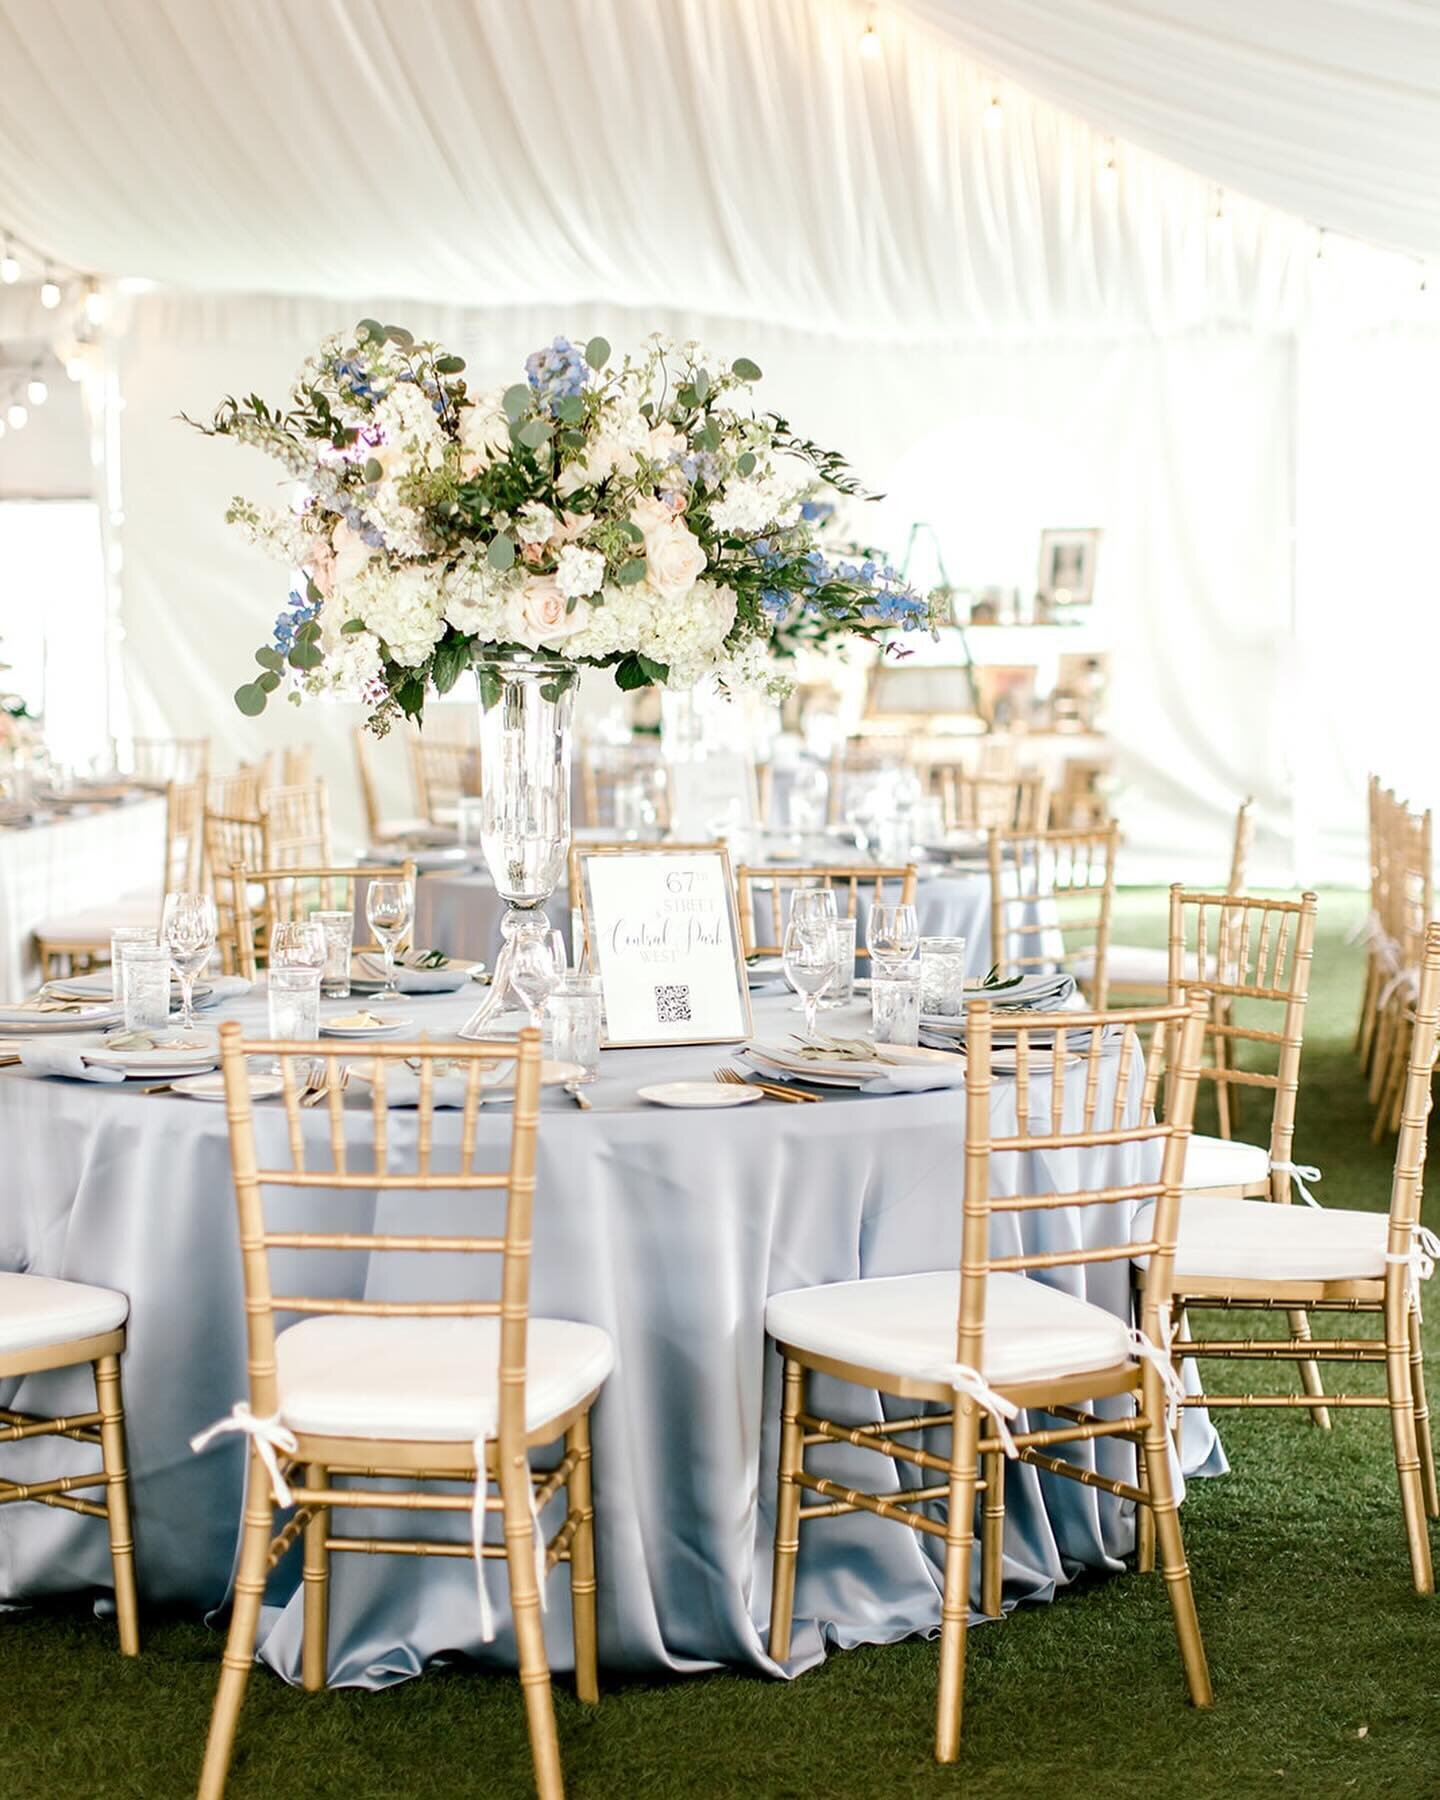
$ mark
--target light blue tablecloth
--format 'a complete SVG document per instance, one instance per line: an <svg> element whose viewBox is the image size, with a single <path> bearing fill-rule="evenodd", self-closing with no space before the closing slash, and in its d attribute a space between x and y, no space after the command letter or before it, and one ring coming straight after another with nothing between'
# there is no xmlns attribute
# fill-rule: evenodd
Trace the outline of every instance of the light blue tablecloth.
<svg viewBox="0 0 1440 1800"><path fill-rule="evenodd" d="M712 1047L606 1052L591 1113L547 1092L539 1137L532 1310L597 1323L613 1335L618 1360L594 1416L601 1659L607 1669L690 1671L722 1664L775 1673L766 1653L780 1365L763 1332L766 1295L800 1285L952 1266L959 1260L964 1101L959 1091L882 1098L843 1094L804 1108L762 1101L735 1112L672 1112L640 1103L634 1090L646 1081L708 1075L726 1051ZM8 1168L0 1192L0 1266L118 1287L132 1298L125 1379L138 1567L144 1599L207 1609L223 1601L237 1540L244 1454L236 1442L194 1457L187 1440L245 1395L242 1291L224 1112L219 1105L9 1072L0 1073L0 1133ZM374 1687L418 1673L429 1659L451 1650L514 1664L508 1630L487 1650L479 1640L473 1570L467 1562L343 1557L335 1561L329 1679ZM861 1515L807 1525L800 1567L793 1671L819 1660L825 1644L891 1641L938 1625L938 1583L927 1546L909 1533ZM1132 1543L1132 1519L1111 1497L1016 1467L1007 1482L1005 1600L1047 1599L1082 1568L1116 1570ZM106 1538L97 1522L36 1505L0 1509L0 1602L110 1586ZM999 1216L1005 1247L1094 1243L1121 1230L1112 1209ZM265 1661L294 1681L301 1661L298 1555L274 1575L260 1651ZM308 1256L310 1290L397 1297L410 1259ZM63 1372L0 1384L0 1403L62 1414L92 1405L85 1373ZM0 1448L0 1470L16 1479L90 1466L91 1450L53 1441ZM453 1221L453 1198L426 1193L357 1203L381 1230L391 1208L413 1229ZM1124 1264L1064 1270L1065 1285L1122 1314L1129 1304ZM469 1297L487 1287L476 1258L432 1258L429 1297ZM448 1036L480 992L404 1001L418 1028ZM545 1630L555 1668L572 1665L564 1576L553 1577ZM1216 1473L1225 1465L1207 1418L1186 1415L1186 1465ZM1134 1145L1093 1153L1089 1180L1139 1180ZM839 1448L830 1472L883 1483L880 1459ZM759 1036L795 1028L787 997L756 1002ZM312 1195L308 1222L354 1220L357 1198ZM1071 1450L1124 1477L1133 1459L1124 1444ZM480 1139L501 1155L509 1114L487 1106ZM262 1031L263 998L221 1009ZM1013 1125L1015 1087L996 1082L997 1121ZM843 1389L819 1399L873 1417L865 1397ZM395 1529L394 1516L359 1514L355 1534ZM1063 1189L1075 1174L1058 1166L1026 1183ZM261 1102L257 1129L278 1134L284 1116ZM328 1127L320 1111L305 1116L318 1146ZM401 1113L391 1128L397 1156L409 1140ZM454 1113L440 1115L436 1141L460 1128ZM859 1027L861 1009L831 1019Z"/></svg>

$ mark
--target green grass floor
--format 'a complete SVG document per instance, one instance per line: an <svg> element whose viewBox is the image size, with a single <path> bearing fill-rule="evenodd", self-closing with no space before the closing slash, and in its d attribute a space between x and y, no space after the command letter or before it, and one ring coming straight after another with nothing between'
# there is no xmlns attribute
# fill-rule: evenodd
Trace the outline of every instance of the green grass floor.
<svg viewBox="0 0 1440 1800"><path fill-rule="evenodd" d="M598 1710L581 1709L562 1681L555 1693L569 1792L578 1797L880 1796L1086 1794L1440 1795L1440 1603L1411 1592L1384 1413L1352 1412L1324 1436L1301 1414L1226 1415L1222 1421L1233 1474L1193 1485L1182 1516L1217 1697L1213 1712L1187 1706L1160 1578L1097 1579L972 1633L961 1764L941 1770L929 1759L937 1650L926 1641L840 1653L791 1684L723 1674L668 1683L608 1682ZM0 1617L0 1797L11 1800L180 1796L192 1792L217 1672L221 1639L193 1619L147 1617L143 1657L126 1664L114 1650L112 1629L80 1608ZM386 1692L304 1695L258 1670L250 1683L230 1792L237 1796L526 1795L531 1785L519 1686L465 1669L444 1669ZM1361 961L1344 937L1361 913L1360 896L1333 892L1322 898L1295 1154L1323 1167L1326 1204L1384 1209L1392 1146L1370 1147L1370 1115L1351 1047ZM1136 891L1119 899L1117 937L1163 942L1163 895ZM1433 1364L1440 1346L1440 1281L1427 1339ZM1379 1376L1369 1368L1346 1378L1353 1390Z"/></svg>

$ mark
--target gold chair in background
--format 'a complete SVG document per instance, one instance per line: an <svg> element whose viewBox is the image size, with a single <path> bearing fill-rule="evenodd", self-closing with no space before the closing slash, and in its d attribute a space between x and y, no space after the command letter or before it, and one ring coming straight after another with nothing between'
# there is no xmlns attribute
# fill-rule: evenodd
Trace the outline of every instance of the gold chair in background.
<svg viewBox="0 0 1440 1800"><path fill-rule="evenodd" d="M237 973L253 982L260 967L268 965L268 947L278 924L306 922L314 910L354 912L358 923L364 914L358 891L377 879L405 880L415 885L415 863L409 861L393 866L251 868L234 864L228 869L223 907L217 893L217 911L234 920ZM354 954L382 953L378 943L355 941Z"/></svg>
<svg viewBox="0 0 1440 1800"><path fill-rule="evenodd" d="M0 1506L29 1501L107 1521L120 1649L127 1656L139 1655L138 1609L127 1478L120 1360L125 1348L129 1301L122 1292L32 1274L0 1272L0 1384L39 1372L91 1366L96 1398L95 1410L63 1417L41 1417L0 1406L0 1446L45 1437L63 1438L100 1449L102 1470L19 1483L0 1477ZM103 1501L81 1499L81 1491L103 1487Z"/></svg>
<svg viewBox="0 0 1440 1800"><path fill-rule="evenodd" d="M265 866L274 867L293 862L329 864L333 859L327 785L321 781L305 785L274 787L261 794L260 813L263 832Z"/></svg>
<svg viewBox="0 0 1440 1800"><path fill-rule="evenodd" d="M858 932L858 903L861 890L866 890L871 903L914 904L917 876L916 866L872 867L840 865L802 867L787 865L772 867L740 866L734 871L743 956L782 955L789 906L797 890L818 887L836 890L838 917L857 920L857 957L866 958L870 954ZM757 892L766 894L771 905L767 931L758 924L755 902Z"/></svg>
<svg viewBox="0 0 1440 1800"><path fill-rule="evenodd" d="M1092 1007L1103 1011L1108 999L1108 951L1119 829L1112 823L1104 827L1021 832L990 830L987 838L990 882L991 958L1003 978L1061 967L1087 971L1080 979Z"/></svg>
<svg viewBox="0 0 1440 1800"><path fill-rule="evenodd" d="M495 1560L505 1564L537 1785L542 1800L559 1800L563 1781L540 1609L540 1578L560 1561L569 1562L578 1694L588 1704L599 1700L589 1411L614 1361L609 1335L589 1324L530 1316L530 1272L541 1035L526 1028L515 1042L367 1045L372 1091L368 1143L355 1144L355 1111L341 1108L342 1059L325 1057L328 1141L300 1105L316 1044L247 1042L233 1020L220 1030L245 1289L250 1450L235 1597L199 1788L201 1800L223 1794L254 1649L267 1572L299 1541L304 1559L303 1685L313 1691L325 1687L330 1558L346 1553L474 1558L482 1635L493 1635L485 1571ZM388 1300L275 1293L270 1252L281 1251L290 1270L310 1250L417 1258L430 1251L500 1264L498 1300ZM298 1194L353 1194L364 1217L397 1218L399 1232L274 1229L266 1215L266 1193L282 1190L292 1211ZM255 1053L281 1059L289 1155L260 1165L246 1059ZM477 1142L482 1072L500 1059L516 1065L507 1160L495 1171ZM333 1514L356 1508L463 1520L465 1537L380 1538L337 1533ZM411 1167L392 1167L386 1091L390 1076L418 1085ZM464 1084L454 1161L437 1147L433 1100L437 1080ZM469 1205L476 1224L462 1234L429 1230L419 1197L442 1193ZM545 1507L563 1492L565 1519L546 1542L539 1521ZM547 1472L531 1471L530 1450L560 1442L561 1460ZM504 1542L484 1542L484 1526L498 1514ZM436 1491L436 1484L473 1483L473 1494ZM248 1429L239 1408L219 1429ZM282 1313L301 1314L300 1322L276 1329ZM297 1508L277 1533L275 1511Z"/></svg>
<svg viewBox="0 0 1440 1800"><path fill-rule="evenodd" d="M780 1663L789 1657L800 1525L863 1510L945 1544L935 1756L953 1762L959 1753L976 1495L982 1495L982 1591L985 1612L1001 1611L1005 1465L1008 1457L1127 1500L1152 1513L1190 1695L1197 1707L1210 1705L1211 1693L1171 1478L1166 1410L1175 1387L1165 1359L1181 1178L1205 1008L1199 998L1188 1006L1124 1013L1032 1015L1002 1024L1017 1067L1017 1134L996 1136L991 1103L993 1013L984 1001L967 1007L966 1131L960 1268L846 1282L772 1295L765 1326L785 1362L769 1652ZM996 1191L1015 1182L1016 1157L1086 1151L1119 1145L1154 1144L1160 1153L1159 1179L1056 1193ZM996 1252L1016 1240L1013 1219L1041 1210L1112 1207L1159 1196L1144 1230L1102 1226L1063 1251ZM1146 1258L1139 1339L1126 1320L1026 1274L1136 1258ZM816 1473L809 1452L822 1444L856 1446L918 1471L920 1482L871 1493ZM896 1398L891 1417L856 1425L819 1415L806 1394L814 1373ZM1169 1115L1160 1122L1146 1103L1138 1032L1158 1024L1177 1033ZM1106 1437L1136 1443L1144 1473L1141 1482L1118 1481L1052 1453ZM1102 1419L1091 1402L1133 1394L1134 1414ZM901 1442L936 1428L951 1432L947 1454ZM1007 1423L1021 1409L1049 1416L1044 1428L1011 1431ZM1117 1028L1122 1032L1109 1098L1101 1067ZM944 1501L943 1523L928 1509ZM1021 1180L1038 1165L1020 1162Z"/></svg>
<svg viewBox="0 0 1440 1800"><path fill-rule="evenodd" d="M481 792L480 747L466 738L452 738L438 735L434 725L428 723L424 731L412 727L409 739L413 780L417 811L431 824L442 823L441 813L455 808L461 797L477 795Z"/></svg>
<svg viewBox="0 0 1440 1800"><path fill-rule="evenodd" d="M189 739L153 737L130 738L131 773L136 781L158 788L167 788L173 783L204 782L208 774L211 746L210 738Z"/></svg>
<svg viewBox="0 0 1440 1800"><path fill-rule="evenodd" d="M405 838L428 829L428 821L418 816L387 819L380 797L380 786L374 760L376 739L364 725L355 727L351 735L355 768L366 826L366 843L372 847Z"/></svg>
<svg viewBox="0 0 1440 1800"><path fill-rule="evenodd" d="M1381 792L1378 805L1377 846L1380 869L1380 932L1374 940L1377 976L1371 1001L1373 1022L1370 1039L1369 1096L1376 1109L1372 1142L1399 1127L1408 1051L1426 927L1434 912L1431 812L1414 812L1388 792Z"/></svg>
<svg viewBox="0 0 1440 1800"><path fill-rule="evenodd" d="M1045 774L1035 770L1008 774L971 774L955 766L940 766L933 771L934 784L941 798L946 829L982 830L994 827L1007 831L1032 832L1046 828L1048 803Z"/></svg>
<svg viewBox="0 0 1440 1800"><path fill-rule="evenodd" d="M1175 1291L1182 1314L1233 1308L1288 1312L1292 1321L1313 1311L1335 1318L1337 1331L1321 1340L1292 1334L1291 1340L1188 1338L1176 1352L1203 1360L1265 1362L1289 1358L1332 1364L1383 1365L1387 1384L1384 1395L1325 1394L1325 1406L1387 1408L1413 1583L1418 1594L1434 1593L1433 1563L1426 1520L1440 1516L1420 1330L1419 1279L1430 1272L1440 1245L1420 1224L1422 1185L1440 1002L1440 923L1431 922L1425 930L1388 1213L1273 1205L1270 1200L1186 1195L1175 1259ZM1185 1397L1185 1406L1314 1409L1314 1392L1196 1394ZM1339 1328L1357 1314L1383 1318L1383 1336L1369 1339Z"/></svg>

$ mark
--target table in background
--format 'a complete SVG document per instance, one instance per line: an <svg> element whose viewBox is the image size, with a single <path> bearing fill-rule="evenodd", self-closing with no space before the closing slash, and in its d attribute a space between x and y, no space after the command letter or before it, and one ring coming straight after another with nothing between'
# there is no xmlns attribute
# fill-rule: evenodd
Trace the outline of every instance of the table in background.
<svg viewBox="0 0 1440 1800"><path fill-rule="evenodd" d="M807 1107L760 1101L737 1110L668 1112L637 1100L640 1084L709 1074L727 1056L723 1046L605 1052L590 1112L547 1090L539 1132L531 1310L601 1325L614 1339L618 1359L594 1412L600 1653L605 1669L691 1671L722 1664L775 1673L766 1653L780 1364L763 1331L766 1296L798 1286L958 1265L965 1110L962 1090L881 1098L843 1092ZM107 1086L28 1077L0 1072L0 1132L9 1165L0 1192L0 1266L117 1287L132 1298L125 1380L137 1561L144 1599L202 1610L222 1603L237 1542L245 1450L237 1439L195 1458L187 1440L246 1395L243 1293L223 1106ZM331 1586L330 1682L378 1686L413 1675L446 1651L514 1665L508 1624L490 1649L479 1642L474 1570L468 1561L338 1557ZM825 1643L885 1642L939 1625L939 1581L926 1541L862 1515L808 1526L800 1565L793 1669L819 1661ZM1117 1571L1134 1538L1131 1512L1108 1495L1019 1466L1007 1481L1005 1600L1046 1599L1084 1568ZM107 1541L96 1522L38 1506L0 1509L0 1602L110 1586ZM454 1196L313 1194L304 1206L308 1226L455 1230ZM1122 1225L1110 1208L998 1215L1000 1249L1113 1242ZM309 1253L305 1265L311 1291L399 1299L411 1259ZM260 1655L292 1681L300 1669L299 1556L276 1572ZM59 1414L91 1405L83 1369L0 1383L0 1404ZM427 1298L475 1297L491 1289L496 1259L437 1255L427 1259ZM0 1464L16 1480L83 1467L94 1452L56 1440L5 1447ZM1129 1267L1121 1262L1056 1271L1064 1286L1128 1317ZM470 991L403 1002L404 1013L438 1038L454 1031L474 1001ZM889 1464L848 1447L833 1448L825 1472L850 1482L894 1483ZM1089 1151L1086 1182L1141 1180L1139 1146ZM562 1581L552 1578L544 1631L555 1668L573 1664ZM1225 1466L1207 1417L1185 1415L1187 1465L1211 1473ZM1073 1449L1111 1475L1129 1477L1131 1448L1116 1441ZM760 1035L793 1030L789 997L757 998ZM509 1111L487 1104L479 1116L481 1143L504 1157ZM283 1140L284 1114L261 1102L256 1111L262 1164ZM816 1391L820 1410L864 1411L876 1401L854 1391ZM1015 1083L995 1081L996 1128L1014 1130ZM255 994L222 1010L263 1034L264 1000ZM396 1112L389 1131L396 1159L413 1147L415 1115ZM436 1157L458 1139L459 1113L436 1117ZM356 1514L355 1536L394 1530L394 1515ZM324 1146L329 1126L320 1110L305 1115L309 1143ZM352 1130L361 1131L369 1096L351 1087ZM271 1211L280 1229L299 1217L300 1199ZM1048 1113L1047 1083L1035 1080L1033 1106ZM996 1180L1014 1179L1014 1158L999 1159ZM465 1518L435 1523L435 1532L468 1530ZM1063 1169L1030 1178L1064 1188Z"/></svg>
<svg viewBox="0 0 1440 1800"><path fill-rule="evenodd" d="M0 828L0 998L18 999L38 980L39 968L31 936L39 925L79 912L94 913L109 900L149 888L157 891L163 864L166 805L164 797L149 797L65 814L32 826Z"/></svg>

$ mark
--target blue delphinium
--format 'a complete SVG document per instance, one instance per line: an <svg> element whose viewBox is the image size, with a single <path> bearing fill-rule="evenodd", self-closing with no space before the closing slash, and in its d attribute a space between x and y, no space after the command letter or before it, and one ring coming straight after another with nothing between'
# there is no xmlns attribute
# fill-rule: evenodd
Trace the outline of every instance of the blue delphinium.
<svg viewBox="0 0 1440 1800"><path fill-rule="evenodd" d="M580 350L562 336L557 336L548 348L532 353L526 360L525 366L530 385L545 408L554 413L560 400L580 396L592 376Z"/></svg>
<svg viewBox="0 0 1440 1800"><path fill-rule="evenodd" d="M321 609L321 601L310 601L297 590L292 589L288 597L289 611L280 614L275 621L273 637L274 647L283 655L287 655L294 644L296 634L301 626L319 616Z"/></svg>

